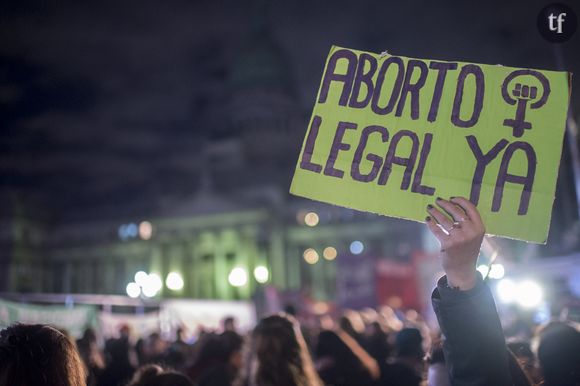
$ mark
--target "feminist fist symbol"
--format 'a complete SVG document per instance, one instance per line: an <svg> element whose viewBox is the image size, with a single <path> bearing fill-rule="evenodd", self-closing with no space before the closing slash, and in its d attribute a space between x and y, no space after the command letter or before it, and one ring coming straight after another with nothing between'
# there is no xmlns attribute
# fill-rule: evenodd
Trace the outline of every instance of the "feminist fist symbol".
<svg viewBox="0 0 580 386"><path fill-rule="evenodd" d="M543 106L546 102L550 93L550 87L548 79L539 71L525 69L527 70L516 70L509 74L505 79L502 86L502 98L509 104L514 106L517 102L516 113L514 119L505 119L502 125L513 128L513 135L520 138L524 133L524 129L531 129L532 126L530 122L525 121L525 114L528 103L537 100L529 105L530 109L536 109ZM514 88L510 94L507 90L510 82L515 78L524 75L531 75L540 81L543 91L541 96L537 101L538 93L537 87L525 85L521 83L516 83Z"/></svg>

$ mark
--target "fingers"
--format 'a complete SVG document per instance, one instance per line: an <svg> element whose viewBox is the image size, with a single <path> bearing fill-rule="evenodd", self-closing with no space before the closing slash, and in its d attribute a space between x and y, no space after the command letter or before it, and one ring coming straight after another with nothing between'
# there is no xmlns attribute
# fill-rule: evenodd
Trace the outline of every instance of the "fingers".
<svg viewBox="0 0 580 386"><path fill-rule="evenodd" d="M442 210L432 205L427 205L427 210L430 215L425 221L430 230L443 246L463 237L468 237L485 233L485 229L481 218L475 206L465 198L461 197L455 197L449 200L439 198L435 201Z"/></svg>
<svg viewBox="0 0 580 386"><path fill-rule="evenodd" d="M461 197L453 197L450 201L460 206L464 210L468 217L470 219L479 226L483 227L483 223L478 211L475 205L473 205L470 201L465 198Z"/></svg>
<svg viewBox="0 0 580 386"><path fill-rule="evenodd" d="M446 240L448 236L437 224L434 219L428 216L427 218L426 216L426 223L429 229L432 233L440 242L443 245L444 240Z"/></svg>
<svg viewBox="0 0 580 386"><path fill-rule="evenodd" d="M454 203L443 199L439 198L436 202L439 206L445 210L455 221L462 222L466 220L467 215L465 211L460 207Z"/></svg>
<svg viewBox="0 0 580 386"><path fill-rule="evenodd" d="M453 221L450 220L448 216L447 216L443 213L437 208L431 205L427 205L427 210L437 222L438 223L447 231L448 231L453 228Z"/></svg>

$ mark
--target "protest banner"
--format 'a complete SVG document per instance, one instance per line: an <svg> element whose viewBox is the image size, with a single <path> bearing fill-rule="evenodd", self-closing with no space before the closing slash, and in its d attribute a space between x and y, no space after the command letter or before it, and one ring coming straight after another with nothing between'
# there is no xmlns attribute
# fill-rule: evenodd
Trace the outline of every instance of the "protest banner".
<svg viewBox="0 0 580 386"><path fill-rule="evenodd" d="M297 164L290 191L295 195L360 210L423 222L427 214L425 207L438 197L465 196L477 205L489 234L540 243L546 243L554 197L570 93L570 73L564 72L510 68L505 66L417 59L385 54L380 55L333 46L328 57L310 123Z"/></svg>
<svg viewBox="0 0 580 386"><path fill-rule="evenodd" d="M95 306L87 305L77 305L73 307L46 305L35 305L23 304L0 300L0 329L7 327L15 323L44 324L48 324L58 328L62 328L75 338L81 338L86 328L93 328L97 327L97 312Z"/></svg>

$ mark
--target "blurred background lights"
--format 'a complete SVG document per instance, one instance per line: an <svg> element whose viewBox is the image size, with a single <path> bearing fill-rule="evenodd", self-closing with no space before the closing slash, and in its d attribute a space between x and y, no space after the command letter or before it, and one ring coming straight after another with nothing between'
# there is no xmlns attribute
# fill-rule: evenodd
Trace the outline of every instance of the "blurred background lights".
<svg viewBox="0 0 580 386"><path fill-rule="evenodd" d="M139 225L139 237L144 240L148 240L151 238L153 229L152 224L148 221L142 221Z"/></svg>
<svg viewBox="0 0 580 386"><path fill-rule="evenodd" d="M240 267L235 267L237 268L232 269L228 276L228 281L232 286L236 287L240 287L245 286L248 280L248 276L246 270Z"/></svg>
<svg viewBox="0 0 580 386"><path fill-rule="evenodd" d="M313 212L308 212L305 216L304 220L305 224L311 227L312 227L316 226L319 222L319 217L317 213Z"/></svg>
<svg viewBox="0 0 580 386"><path fill-rule="evenodd" d="M179 273L175 272L172 272L167 275L166 280L165 282L167 287L171 290L177 291L183 289L184 285L184 281L182 277Z"/></svg>
<svg viewBox="0 0 580 386"><path fill-rule="evenodd" d="M327 260L331 261L335 259L337 256L337 250L333 247L329 247L331 246L327 247L323 250L323 257Z"/></svg>
<svg viewBox="0 0 580 386"><path fill-rule="evenodd" d="M162 286L162 281L159 275L155 273L150 273L147 280L148 284L157 291L161 290Z"/></svg>
<svg viewBox="0 0 580 386"><path fill-rule="evenodd" d="M118 235L121 240L124 241L137 237L139 233L139 229L136 223L130 223L128 224L122 224L118 229Z"/></svg>
<svg viewBox="0 0 580 386"><path fill-rule="evenodd" d="M259 283L266 283L269 279L269 272L266 266L257 266L254 270L254 276L255 280Z"/></svg>
<svg viewBox="0 0 580 386"><path fill-rule="evenodd" d="M496 264L492 264L490 268L488 276L492 279L501 279L504 277L505 273L505 269L503 265L498 263Z"/></svg>
<svg viewBox="0 0 580 386"><path fill-rule="evenodd" d="M126 290L127 295L132 298L136 298L140 296L141 292L141 288L137 283L133 282L132 282L127 285Z"/></svg>
<svg viewBox="0 0 580 386"><path fill-rule="evenodd" d="M518 284L516 290L516 299L517 303L523 307L530 308L536 307L540 305L543 299L543 292L541 287L536 283L530 280L526 280Z"/></svg>
<svg viewBox="0 0 580 386"><path fill-rule="evenodd" d="M360 241L353 241L350 245L350 247L349 248L351 253L357 255L363 252L364 248L364 244Z"/></svg>
<svg viewBox="0 0 580 386"><path fill-rule="evenodd" d="M549 322L552 315L551 316L551 311L549 306L544 301L543 303L539 305L535 312L533 316L533 321L538 324L543 324Z"/></svg>
<svg viewBox="0 0 580 386"><path fill-rule="evenodd" d="M136 224L135 223L131 223L127 225L125 229L126 229L126 233L128 237L137 237L138 233L138 228Z"/></svg>
<svg viewBox="0 0 580 386"><path fill-rule="evenodd" d="M499 300L504 303L511 303L515 300L516 296L516 284L512 280L508 279L503 279L498 282L496 289L497 289L497 295Z"/></svg>
<svg viewBox="0 0 580 386"><path fill-rule="evenodd" d="M482 264L477 267L477 272L478 270L481 274L484 279L488 274L489 272L489 266L485 265L486 264Z"/></svg>
<svg viewBox="0 0 580 386"><path fill-rule="evenodd" d="M304 251L303 256L304 260L309 264L315 264L319 261L319 256L315 249L311 249L313 248L309 248Z"/></svg>
<svg viewBox="0 0 580 386"><path fill-rule="evenodd" d="M143 295L149 298L156 296L158 291L154 289L154 287L148 285L144 287L142 287L142 291Z"/></svg>
<svg viewBox="0 0 580 386"><path fill-rule="evenodd" d="M142 271L139 271L135 274L134 279L135 283L141 287L143 287L147 281L148 275L146 272Z"/></svg>
<svg viewBox="0 0 580 386"><path fill-rule="evenodd" d="M162 289L163 283L159 275L154 273L150 273L147 277L144 282L141 286L143 294L147 297L152 297L156 296L159 291Z"/></svg>
<svg viewBox="0 0 580 386"><path fill-rule="evenodd" d="M501 279L504 277L505 273L505 269L503 265L498 263L499 264L492 264L491 267L485 264L482 264L477 267L477 271L479 271L483 277L484 278L488 277L491 279Z"/></svg>

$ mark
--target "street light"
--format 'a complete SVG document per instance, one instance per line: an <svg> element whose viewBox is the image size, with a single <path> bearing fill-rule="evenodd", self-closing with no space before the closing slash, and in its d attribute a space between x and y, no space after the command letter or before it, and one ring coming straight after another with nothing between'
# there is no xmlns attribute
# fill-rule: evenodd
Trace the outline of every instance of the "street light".
<svg viewBox="0 0 580 386"><path fill-rule="evenodd" d="M142 271L138 271L134 277L135 281L128 284L126 288L127 295L133 298L136 298L142 295L145 297L150 298L156 296L161 289L162 289L163 283L161 279L158 274L154 273L147 274L146 272Z"/></svg>
<svg viewBox="0 0 580 386"><path fill-rule="evenodd" d="M137 283L133 282L132 282L128 284L127 283L126 291L128 296L132 298L137 298L140 296L141 292L141 288Z"/></svg>
<svg viewBox="0 0 580 386"><path fill-rule="evenodd" d="M170 272L167 276L165 283L167 287L171 290L178 291L184 288L184 281L182 277L179 273L175 272Z"/></svg>
<svg viewBox="0 0 580 386"><path fill-rule="evenodd" d="M267 267L263 266L257 266L254 270L254 278L255 278L257 282L262 284L267 282L269 279L269 271Z"/></svg>
<svg viewBox="0 0 580 386"><path fill-rule="evenodd" d="M240 267L235 267L237 268L232 269L228 276L228 281L232 286L237 287L241 287L247 284L248 279L248 275L245 269Z"/></svg>

